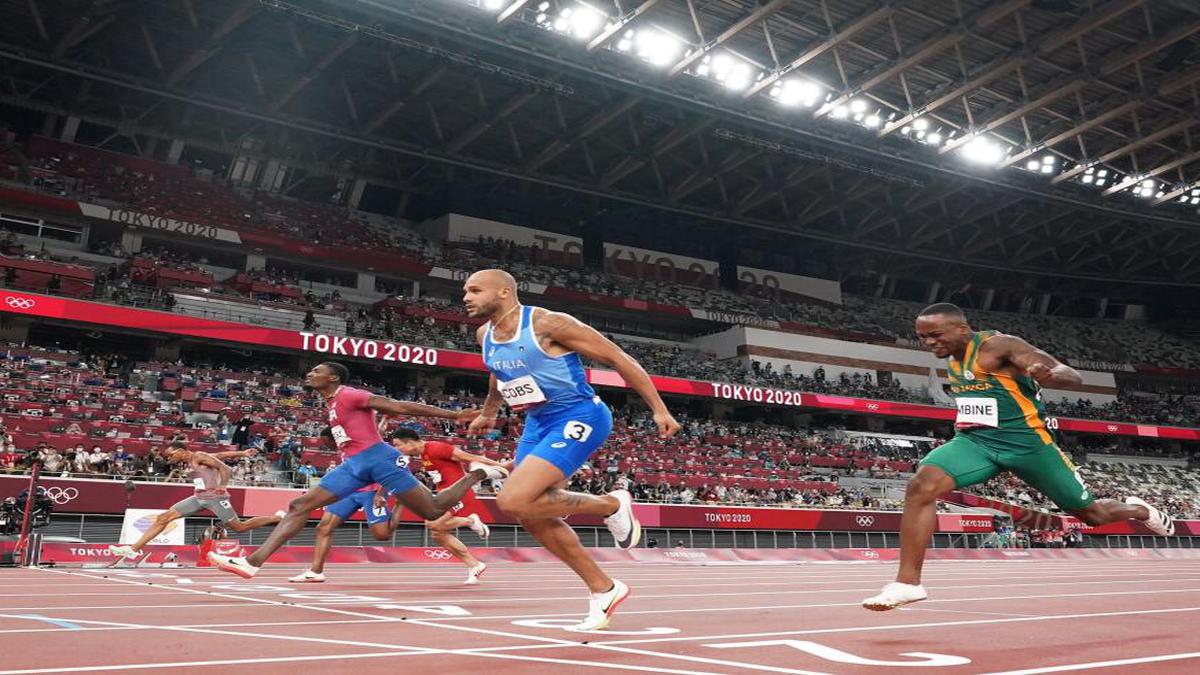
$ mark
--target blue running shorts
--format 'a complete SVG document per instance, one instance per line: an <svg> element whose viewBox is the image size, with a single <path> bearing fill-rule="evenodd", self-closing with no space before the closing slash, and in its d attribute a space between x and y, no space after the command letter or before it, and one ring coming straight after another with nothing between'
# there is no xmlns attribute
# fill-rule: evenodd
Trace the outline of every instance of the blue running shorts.
<svg viewBox="0 0 1200 675"><path fill-rule="evenodd" d="M374 507L374 499L375 491L359 491L324 508L325 512L333 515L344 521L348 521L358 509L362 509L369 525L388 521L391 517L391 510L386 504L378 509Z"/></svg>
<svg viewBox="0 0 1200 675"><path fill-rule="evenodd" d="M613 420L611 410L597 397L592 399L552 413L527 415L525 429L517 447L515 461L518 466L526 456L535 456L549 462L562 471L564 478L568 478L584 464L590 455L602 445L611 433Z"/></svg>
<svg viewBox="0 0 1200 675"><path fill-rule="evenodd" d="M347 459L321 479L319 486L335 495L340 499L350 496L360 488L375 483L382 485L386 491L392 494L399 495L421 485L407 468L407 458L388 443L378 443Z"/></svg>

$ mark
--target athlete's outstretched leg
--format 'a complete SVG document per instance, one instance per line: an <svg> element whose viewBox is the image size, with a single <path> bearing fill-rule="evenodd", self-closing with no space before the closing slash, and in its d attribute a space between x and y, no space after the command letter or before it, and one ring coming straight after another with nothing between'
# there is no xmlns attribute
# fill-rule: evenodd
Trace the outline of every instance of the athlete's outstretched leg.
<svg viewBox="0 0 1200 675"><path fill-rule="evenodd" d="M337 495L317 485L290 503L287 515L272 532L264 543L258 547L254 553L246 558L246 562L255 567L260 567L276 550L289 541L305 526L310 513L314 510L333 503L338 500Z"/></svg>
<svg viewBox="0 0 1200 675"><path fill-rule="evenodd" d="M147 544L164 531L171 522L183 516L173 508L158 514L150 526L139 540L130 546L116 545L109 546L109 550L113 555L117 555L132 559L140 555L142 550Z"/></svg>
<svg viewBox="0 0 1200 675"><path fill-rule="evenodd" d="M469 568L473 568L480 565L480 561L472 555L466 545L454 535L450 529L440 529L430 528L430 534L437 544L449 552L456 558L462 562Z"/></svg>
<svg viewBox="0 0 1200 675"><path fill-rule="evenodd" d="M954 488L955 480L944 470L933 464L923 464L907 487L900 534L901 552L900 566L895 581L884 586L882 592L863 601L864 608L875 611L885 611L926 599L927 594L920 582L926 550L937 524L936 503L938 496Z"/></svg>
<svg viewBox="0 0 1200 675"><path fill-rule="evenodd" d="M1096 526L1128 519L1140 520L1154 533L1163 536L1173 536L1175 532L1174 518L1136 497L1128 497L1124 503L1110 499L1097 500L1086 507L1071 512L1090 526Z"/></svg>
<svg viewBox="0 0 1200 675"><path fill-rule="evenodd" d="M277 524L282 521L282 516L260 516L247 519L235 518L224 522L224 526L229 530L235 532L244 532L261 527L269 525Z"/></svg>
<svg viewBox="0 0 1200 675"><path fill-rule="evenodd" d="M562 518L549 518L547 519L523 519L519 522L537 541L574 571L584 582L592 593L602 593L611 589L614 584L613 579L602 570L582 545L576 532Z"/></svg>
<svg viewBox="0 0 1200 675"><path fill-rule="evenodd" d="M497 497L497 506L510 515L521 520L535 520L559 518L577 514L587 514L607 517L618 510L620 502L612 495L595 495L568 491L558 486L564 481L563 471L550 462L533 455L524 458L521 463L504 483L504 488Z"/></svg>
<svg viewBox="0 0 1200 675"><path fill-rule="evenodd" d="M434 495L425 486L420 484L402 493L396 494L397 499L404 507L409 509L424 520L431 521L438 519L461 500L464 495L477 483L490 475L486 469L473 469L456 482ZM392 525L397 526L400 521L401 509L397 508L392 518Z"/></svg>
<svg viewBox="0 0 1200 675"><path fill-rule="evenodd" d="M316 574L322 574L325 561L331 548L333 531L343 523L342 518L326 512L317 527L314 545L314 557L310 570Z"/></svg>
<svg viewBox="0 0 1200 675"><path fill-rule="evenodd" d="M903 584L919 585L926 551L937 525L936 508L937 497L955 488L954 480L938 467L926 464L922 466L907 486L901 525L900 541L901 545L901 559L896 581Z"/></svg>

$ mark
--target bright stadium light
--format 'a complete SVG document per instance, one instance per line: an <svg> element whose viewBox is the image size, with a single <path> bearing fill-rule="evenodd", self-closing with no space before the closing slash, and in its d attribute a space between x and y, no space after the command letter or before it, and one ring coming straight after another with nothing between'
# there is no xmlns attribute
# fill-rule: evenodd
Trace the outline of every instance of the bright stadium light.
<svg viewBox="0 0 1200 675"><path fill-rule="evenodd" d="M1155 196L1157 185L1155 181L1150 179L1147 179L1140 182L1134 189L1135 194L1144 198L1149 198Z"/></svg>
<svg viewBox="0 0 1200 675"><path fill-rule="evenodd" d="M862 99L855 99L850 102L849 107L850 112L856 114L861 114L865 112L868 106L867 102Z"/></svg>
<svg viewBox="0 0 1200 675"><path fill-rule="evenodd" d="M830 113L831 117L838 119L846 119L849 114L849 109L844 105L837 105Z"/></svg>
<svg viewBox="0 0 1200 675"><path fill-rule="evenodd" d="M1032 159L1026 163L1026 169L1030 171L1039 171L1041 164L1038 160Z"/></svg>
<svg viewBox="0 0 1200 675"><path fill-rule="evenodd" d="M806 107L814 107L820 99L822 91L820 86L808 80L789 79L779 82L774 90L776 100L782 105L789 106L802 105Z"/></svg>
<svg viewBox="0 0 1200 675"><path fill-rule="evenodd" d="M863 123L869 128L876 128L881 125L882 120L877 114L873 114L866 117Z"/></svg>
<svg viewBox="0 0 1200 675"><path fill-rule="evenodd" d="M571 35L580 40L587 40L599 33L606 17L603 13L585 4L578 4L569 15L569 22ZM564 13L572 8L563 9Z"/></svg>
<svg viewBox="0 0 1200 675"><path fill-rule="evenodd" d="M639 57L655 66L665 66L677 61L682 51L683 42L671 34L655 29L644 29L633 32L632 41L635 52Z"/></svg>
<svg viewBox="0 0 1200 675"><path fill-rule="evenodd" d="M997 143L988 138L981 136L977 136L962 147L962 156L970 162L981 164L997 164L1003 159L1004 153L1003 148Z"/></svg>
<svg viewBox="0 0 1200 675"><path fill-rule="evenodd" d="M930 145L937 146L942 142L943 138L941 134L937 132L933 132L926 135L925 141Z"/></svg>
<svg viewBox="0 0 1200 675"><path fill-rule="evenodd" d="M508 0L483 0L482 5L485 10L492 11L497 11L499 10L508 4ZM542 3L548 7L550 3ZM539 8L541 12L545 10Z"/></svg>
<svg viewBox="0 0 1200 675"><path fill-rule="evenodd" d="M929 125L928 121L922 118L914 121L912 125L913 129L920 131L925 131L928 129Z"/></svg>

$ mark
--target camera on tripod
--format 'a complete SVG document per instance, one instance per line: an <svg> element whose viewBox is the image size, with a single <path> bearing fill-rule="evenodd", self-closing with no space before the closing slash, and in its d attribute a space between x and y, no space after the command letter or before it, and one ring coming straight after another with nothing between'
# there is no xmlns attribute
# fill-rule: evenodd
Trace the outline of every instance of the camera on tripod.
<svg viewBox="0 0 1200 675"><path fill-rule="evenodd" d="M23 523L24 513L28 499L28 489L15 497L6 497L0 505L0 535L12 535L19 534ZM35 494L31 519L31 528L40 528L49 524L54 503L44 488L39 486Z"/></svg>

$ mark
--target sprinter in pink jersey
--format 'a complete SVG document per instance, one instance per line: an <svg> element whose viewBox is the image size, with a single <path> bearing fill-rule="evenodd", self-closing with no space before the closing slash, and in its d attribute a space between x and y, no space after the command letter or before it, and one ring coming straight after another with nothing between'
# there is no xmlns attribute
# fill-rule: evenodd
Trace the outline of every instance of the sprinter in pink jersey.
<svg viewBox="0 0 1200 675"><path fill-rule="evenodd" d="M465 493L479 480L505 478L508 472L501 467L472 463L464 477L435 496L411 475L405 458L391 445L383 441L377 427L376 412L394 416L426 416L468 423L478 415L478 410L454 411L417 403L398 401L346 386L350 374L345 366L330 361L315 366L306 376L305 385L321 395L327 404L330 433L346 460L323 477L319 484L291 503L286 517L274 530L266 542L248 557L231 557L209 552L208 558L218 569L251 579L275 551L303 529L311 511L334 503L373 483L378 483L385 490L397 496L398 502L426 520L435 520L460 501Z"/></svg>

